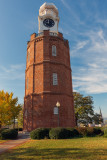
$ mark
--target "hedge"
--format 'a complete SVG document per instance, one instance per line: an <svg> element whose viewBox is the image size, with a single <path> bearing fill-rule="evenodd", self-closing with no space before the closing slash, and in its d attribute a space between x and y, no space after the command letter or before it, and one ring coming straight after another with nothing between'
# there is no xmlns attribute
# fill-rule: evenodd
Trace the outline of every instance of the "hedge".
<svg viewBox="0 0 107 160"><path fill-rule="evenodd" d="M14 129L5 129L7 130L3 130L1 133L1 139L16 139L18 135L18 132Z"/></svg>
<svg viewBox="0 0 107 160"><path fill-rule="evenodd" d="M49 130L51 129L47 128L38 128L36 129L31 132L30 131L30 135L31 139L40 139L49 138Z"/></svg>
<svg viewBox="0 0 107 160"><path fill-rule="evenodd" d="M78 131L77 128L67 128L70 132L70 137L68 138L79 137L80 135Z"/></svg>
<svg viewBox="0 0 107 160"><path fill-rule="evenodd" d="M99 135L99 136L104 134L102 130L100 129L102 128L96 127L80 127L77 129L80 135L84 137L86 136L90 137L91 136L95 136Z"/></svg>
<svg viewBox="0 0 107 160"><path fill-rule="evenodd" d="M65 128L52 128L49 133L50 140L51 139L65 139L70 138L70 132L71 134L70 130L69 130Z"/></svg>
<svg viewBox="0 0 107 160"><path fill-rule="evenodd" d="M30 133L30 137L33 139L42 139L46 138L55 139L68 139L76 137L81 137L79 136L86 137L86 136L89 137L100 135L103 135L103 130L102 132L101 128L87 127L71 128L64 128L58 127L60 128L50 128L52 129L46 128L38 128L34 130Z"/></svg>

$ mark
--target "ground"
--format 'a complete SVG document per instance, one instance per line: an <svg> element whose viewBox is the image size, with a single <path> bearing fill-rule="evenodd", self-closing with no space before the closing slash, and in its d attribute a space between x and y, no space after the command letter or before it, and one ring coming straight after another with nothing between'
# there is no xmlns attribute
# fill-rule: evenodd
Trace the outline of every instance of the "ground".
<svg viewBox="0 0 107 160"><path fill-rule="evenodd" d="M8 140L0 140L0 143L3 143L7 141Z"/></svg>
<svg viewBox="0 0 107 160"><path fill-rule="evenodd" d="M12 150L11 152L5 153L0 156L0 160L17 160L21 159L26 160L48 160L46 159L53 160L75 160L94 160L92 159L101 160L106 160L107 158L107 138L100 137L96 137L94 138L81 138L65 140L46 140L48 139L42 140L30 140L22 145Z"/></svg>

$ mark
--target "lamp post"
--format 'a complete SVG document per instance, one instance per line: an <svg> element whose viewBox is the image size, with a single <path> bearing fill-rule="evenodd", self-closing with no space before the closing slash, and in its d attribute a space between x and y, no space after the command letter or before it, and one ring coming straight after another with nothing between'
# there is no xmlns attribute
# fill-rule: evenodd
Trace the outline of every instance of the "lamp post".
<svg viewBox="0 0 107 160"><path fill-rule="evenodd" d="M58 128L60 126L60 122L59 115L59 110L60 104L57 100L56 106L58 109Z"/></svg>

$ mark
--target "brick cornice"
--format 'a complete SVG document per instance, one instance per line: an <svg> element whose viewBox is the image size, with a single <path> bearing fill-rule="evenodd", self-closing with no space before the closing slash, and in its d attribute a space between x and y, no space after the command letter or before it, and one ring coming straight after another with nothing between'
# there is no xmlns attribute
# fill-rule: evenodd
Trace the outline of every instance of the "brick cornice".
<svg viewBox="0 0 107 160"><path fill-rule="evenodd" d="M38 93L32 93L25 96L24 99L28 98L29 97L38 96L47 94L50 95L65 95L71 97L73 97L73 94L68 94L60 92L56 92L48 91L43 91L45 92L41 92L37 94Z"/></svg>
<svg viewBox="0 0 107 160"><path fill-rule="evenodd" d="M36 37L29 41L27 48L30 46L30 43L35 42L41 41L45 39L45 38L49 38L50 42L51 41L55 40L54 41L60 40L64 42L64 44L68 43L68 41L65 41L64 38L59 37L59 36L46 35L42 35L37 37ZM67 44L67 46L68 46L68 45Z"/></svg>
<svg viewBox="0 0 107 160"><path fill-rule="evenodd" d="M44 60L41 62L37 63L33 63L29 65L25 71L26 73L28 69L32 66L43 65L45 63L55 64L58 65L62 65L68 69L72 72L71 68L69 67L63 63L51 60Z"/></svg>

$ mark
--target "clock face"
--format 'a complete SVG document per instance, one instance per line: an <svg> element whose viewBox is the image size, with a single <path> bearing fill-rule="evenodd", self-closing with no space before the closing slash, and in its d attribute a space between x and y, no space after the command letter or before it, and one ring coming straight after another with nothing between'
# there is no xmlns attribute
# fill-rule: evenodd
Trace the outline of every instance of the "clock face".
<svg viewBox="0 0 107 160"><path fill-rule="evenodd" d="M44 26L49 28L54 26L55 23L52 19L48 18L43 21Z"/></svg>

